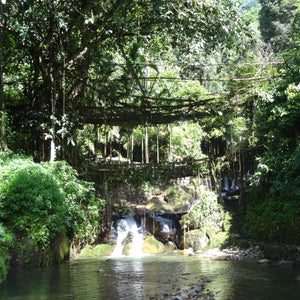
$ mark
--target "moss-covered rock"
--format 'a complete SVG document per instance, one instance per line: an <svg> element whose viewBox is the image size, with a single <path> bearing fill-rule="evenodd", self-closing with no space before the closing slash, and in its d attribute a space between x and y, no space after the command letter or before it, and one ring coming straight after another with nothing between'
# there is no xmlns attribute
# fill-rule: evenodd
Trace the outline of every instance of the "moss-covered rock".
<svg viewBox="0 0 300 300"><path fill-rule="evenodd" d="M51 244L47 247L39 248L32 242L30 238L22 235L16 237L16 246L10 251L11 259L11 263L14 265L38 267L50 266L61 262L69 258L70 250L68 237L64 234L60 234L51 240Z"/></svg>
<svg viewBox="0 0 300 300"><path fill-rule="evenodd" d="M153 197L150 202L149 201L146 205L146 209L147 209L152 212L159 213L172 213L174 212L172 206L168 204L168 203L161 199L157 197Z"/></svg>
<svg viewBox="0 0 300 300"><path fill-rule="evenodd" d="M152 254L164 253L166 249L165 248L164 244L155 239L153 236L150 236L146 237L146 238L142 249L143 253Z"/></svg>
<svg viewBox="0 0 300 300"><path fill-rule="evenodd" d="M11 258L9 254L9 248L13 246L13 236L11 232L6 229L8 228L4 227L0 222L0 284L1 286L2 282L6 280L10 258Z"/></svg>
<svg viewBox="0 0 300 300"><path fill-rule="evenodd" d="M0 286L5 281L7 276L8 266L9 258L8 253L0 253L1 254L0 259ZM2 255L4 254L5 256Z"/></svg>
<svg viewBox="0 0 300 300"><path fill-rule="evenodd" d="M221 231L217 233L213 235L212 234L209 244L209 248L221 248L225 245L226 245L230 236L229 232Z"/></svg>
<svg viewBox="0 0 300 300"><path fill-rule="evenodd" d="M205 231L201 229L195 229L197 230L192 230L188 232L185 233L184 240L184 249L193 248L193 251L197 251L202 250L207 246L209 242L209 238L206 232L207 231Z"/></svg>
<svg viewBox="0 0 300 300"><path fill-rule="evenodd" d="M186 190L181 187L180 187L173 186L168 188L165 192L164 198L167 203L173 207L175 212L180 212L185 211L190 207L191 203L194 198L192 195L194 191L191 191L187 188Z"/></svg>
<svg viewBox="0 0 300 300"><path fill-rule="evenodd" d="M94 257L109 256L112 254L114 246L107 244L100 244L95 246L88 245L83 248L78 257L81 258Z"/></svg>
<svg viewBox="0 0 300 300"><path fill-rule="evenodd" d="M222 227L222 231L227 232L229 232L231 228L232 222L232 217L230 213L228 212L226 212L224 218L223 226Z"/></svg>

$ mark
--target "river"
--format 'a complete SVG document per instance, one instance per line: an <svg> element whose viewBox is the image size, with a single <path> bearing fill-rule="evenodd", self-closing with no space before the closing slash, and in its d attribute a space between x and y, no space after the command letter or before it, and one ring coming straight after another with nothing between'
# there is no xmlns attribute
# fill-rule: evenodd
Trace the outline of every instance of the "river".
<svg viewBox="0 0 300 300"><path fill-rule="evenodd" d="M138 259L126 257L122 258L108 258L71 260L59 265L46 268L34 269L18 268L10 270L8 279L0 290L0 299L28 300L89 299L111 300L118 299L148 299L153 295L166 293L170 295L179 287L183 287L196 282L202 276L208 277L212 281L205 286L215 294L215 299L224 300L241 300L245 299L254 300L262 299L279 300L285 299L287 300L300 299L300 267L289 266L262 265L237 261L215 261L177 255L171 255L158 255L146 256ZM104 270L99 273L99 269Z"/></svg>

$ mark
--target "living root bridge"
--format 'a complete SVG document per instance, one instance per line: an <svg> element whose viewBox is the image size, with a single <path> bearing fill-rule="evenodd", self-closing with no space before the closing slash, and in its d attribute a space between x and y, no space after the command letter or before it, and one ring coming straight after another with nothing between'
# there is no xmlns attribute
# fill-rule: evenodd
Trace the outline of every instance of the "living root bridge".
<svg viewBox="0 0 300 300"><path fill-rule="evenodd" d="M159 99L148 97L146 99L142 99L143 105L120 103L114 105L99 107L88 107L86 106L78 108L82 119L83 123L96 124L101 125L103 124L115 126L121 126L125 124L140 125L146 123L150 125L169 124L177 121L201 119L208 116L217 115L219 111L229 111L233 108L226 100L214 97L212 98L199 100L187 99Z"/></svg>
<svg viewBox="0 0 300 300"><path fill-rule="evenodd" d="M118 178L122 181L122 178L129 178L133 177L138 178L149 179L153 178L153 174L158 178L173 179L192 176L203 175L203 177L207 173L202 171L207 164L208 159L203 159L201 160L196 160L191 162L181 163L177 162L160 164L150 163L151 164L133 163L127 163L116 161L112 161L97 163L90 164L84 167L86 168L79 175L86 178L91 179L108 177L111 178Z"/></svg>

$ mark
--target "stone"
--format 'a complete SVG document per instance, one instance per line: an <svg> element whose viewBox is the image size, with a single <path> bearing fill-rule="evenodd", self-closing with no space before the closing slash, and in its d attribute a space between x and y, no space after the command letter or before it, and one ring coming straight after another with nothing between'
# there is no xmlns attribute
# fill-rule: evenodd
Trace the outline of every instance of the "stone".
<svg viewBox="0 0 300 300"><path fill-rule="evenodd" d="M143 253L152 254L164 253L165 252L165 248L164 244L155 239L153 236L149 236L145 238L144 244L142 250Z"/></svg>
<svg viewBox="0 0 300 300"><path fill-rule="evenodd" d="M170 205L163 200L157 197L153 197L146 205L145 208L152 212L159 213L174 213L174 211L171 205Z"/></svg>
<svg viewBox="0 0 300 300"><path fill-rule="evenodd" d="M270 262L270 260L268 259L262 259L258 260L258 263L261 264L269 264Z"/></svg>
<svg viewBox="0 0 300 300"><path fill-rule="evenodd" d="M190 231L185 233L185 241L184 248L193 248L194 251L202 250L203 249L208 245L209 241L209 239L206 233L201 230L192 230Z"/></svg>
<svg viewBox="0 0 300 300"><path fill-rule="evenodd" d="M293 264L293 262L289 260L280 260L277 264L277 265L281 265L288 266Z"/></svg>
<svg viewBox="0 0 300 300"><path fill-rule="evenodd" d="M186 256L194 256L194 253L193 248L187 248L189 249L184 249L183 254Z"/></svg>

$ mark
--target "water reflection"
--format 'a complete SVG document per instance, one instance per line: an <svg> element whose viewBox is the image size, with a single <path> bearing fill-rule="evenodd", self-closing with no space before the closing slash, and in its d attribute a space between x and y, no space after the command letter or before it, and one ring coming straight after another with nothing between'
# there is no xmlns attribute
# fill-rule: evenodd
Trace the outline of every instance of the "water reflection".
<svg viewBox="0 0 300 300"><path fill-rule="evenodd" d="M111 288L115 289L117 294L118 299L141 299L143 293L144 271L144 264L142 260L137 260L131 259L133 260L111 260L111 268L112 276L115 280L112 281L113 283ZM130 285L130 288L127 287Z"/></svg>
<svg viewBox="0 0 300 300"><path fill-rule="evenodd" d="M17 269L11 270L7 281L0 290L0 299L26 300L71 299L149 299L150 295L166 293L170 294L180 287L182 288L198 281L201 276L206 276L213 281L206 286L215 293L217 300L234 299L242 300L255 299L298 299L300 294L300 281L296 279L300 272L300 267L263 266L255 264L227 261L219 261L201 260L195 257L187 257L171 255L167 256L149 256L137 259L127 257L119 259L95 259L71 261L55 267L31 270L27 269ZM99 273L98 269L103 269L105 273Z"/></svg>

